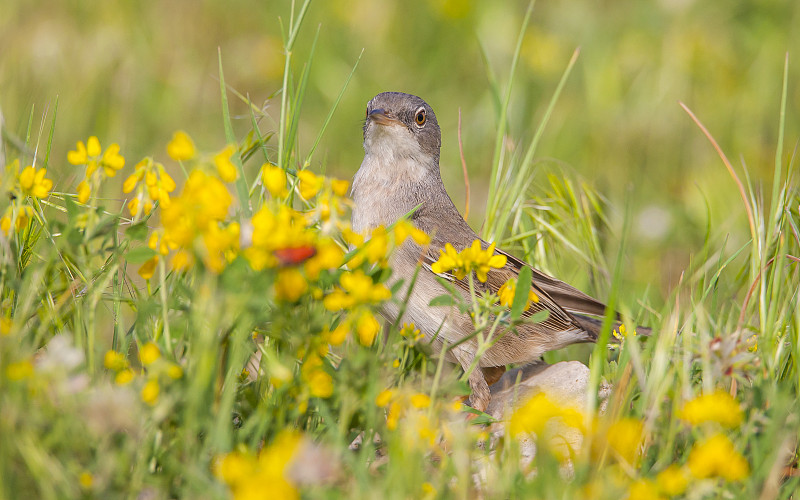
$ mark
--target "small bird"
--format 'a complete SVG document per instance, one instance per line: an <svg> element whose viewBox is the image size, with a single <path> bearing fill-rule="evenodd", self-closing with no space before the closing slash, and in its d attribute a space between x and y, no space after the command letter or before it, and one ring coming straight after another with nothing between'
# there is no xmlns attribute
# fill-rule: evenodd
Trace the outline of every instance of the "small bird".
<svg viewBox="0 0 800 500"><path fill-rule="evenodd" d="M474 329L470 316L451 306L429 306L431 299L449 293L439 282L431 267L439 258L447 242L460 252L478 239L483 250L491 246L479 238L460 214L445 189L439 167L441 133L433 109L419 97L401 92L384 92L368 101L363 131L365 156L352 184L352 227L354 231L363 232L392 224L417 207L409 218L413 225L431 236L431 243L424 249L409 238L394 252L390 262L393 271L390 284L405 280L399 296L406 297L408 283L421 262L422 267L404 310L402 320L414 323L431 342L434 352L439 354L445 342L450 346L472 333ZM495 333L500 337L492 347L483 353L468 380L471 389L470 406L484 412L491 398L489 386L501 376L507 364L532 362L540 358L543 353L576 343L597 342L601 322L596 318L606 315L604 304L569 285L547 275L499 249L493 251L507 258L503 268L489 270L485 283L476 282L479 291L496 293L509 278L517 278L523 267L532 267L531 289L538 298L524 314L529 316L543 310L550 312L543 322L518 325L516 334L506 330ZM447 351L445 359L458 364L467 372L473 364L478 348L477 340L473 338ZM467 278L459 279L449 273L441 273L467 298L470 294ZM389 303L383 313L392 321L396 321L400 312L399 303Z"/></svg>

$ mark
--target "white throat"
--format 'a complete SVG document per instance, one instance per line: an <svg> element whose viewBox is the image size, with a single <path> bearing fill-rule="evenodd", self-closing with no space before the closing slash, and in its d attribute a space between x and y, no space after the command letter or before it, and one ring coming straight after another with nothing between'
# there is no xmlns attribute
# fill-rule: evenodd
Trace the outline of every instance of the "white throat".
<svg viewBox="0 0 800 500"><path fill-rule="evenodd" d="M430 165L436 161L422 150L413 133L404 126L398 125L385 126L370 122L364 139L365 157L353 180L352 193L354 204L352 215L353 230L359 232L366 231L378 226L391 224L414 207L407 194L419 186L435 165Z"/></svg>

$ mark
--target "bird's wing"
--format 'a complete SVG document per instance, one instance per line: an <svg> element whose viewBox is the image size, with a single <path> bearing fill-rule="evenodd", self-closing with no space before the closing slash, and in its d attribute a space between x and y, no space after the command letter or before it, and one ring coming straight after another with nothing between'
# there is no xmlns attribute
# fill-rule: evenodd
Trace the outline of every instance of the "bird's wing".
<svg viewBox="0 0 800 500"><path fill-rule="evenodd" d="M531 284L531 288L538 298L538 302L533 302L528 310L523 313L523 317L529 317L541 311L549 311L546 319L536 325L540 329L560 332L573 330L582 328L576 319L553 299L545 288L539 285L534 277ZM506 264L503 268L490 270L487 275L487 280L484 284L476 280L473 284L477 290L497 294L500 287L511 278L517 278L521 267L526 264L504 253L508 259ZM450 273L439 273L440 276L452 282L456 288L469 295L469 283L466 277L460 280ZM439 249L432 245L423 257L423 262L426 268L430 271L430 266L440 258ZM534 269L534 276L539 272Z"/></svg>
<svg viewBox="0 0 800 500"><path fill-rule="evenodd" d="M532 271L532 289L538 294L537 289L541 289L562 308L571 313L604 317L606 313L606 305L581 291L528 265L519 259L497 248L495 252L506 256L507 260L506 267L510 267L518 274L523 266L529 266Z"/></svg>

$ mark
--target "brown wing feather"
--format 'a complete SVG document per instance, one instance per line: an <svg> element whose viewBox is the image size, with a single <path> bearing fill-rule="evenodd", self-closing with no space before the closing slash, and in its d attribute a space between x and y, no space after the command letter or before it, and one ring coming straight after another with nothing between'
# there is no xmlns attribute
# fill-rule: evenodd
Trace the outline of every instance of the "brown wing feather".
<svg viewBox="0 0 800 500"><path fill-rule="evenodd" d="M508 260L507 266L512 266L518 272L524 265L532 268L532 289L537 293L537 288L542 290L565 310L571 313L584 314L598 316L605 316L607 306L603 303L573 287L559 280L545 274L504 251L497 248L496 252L506 256Z"/></svg>

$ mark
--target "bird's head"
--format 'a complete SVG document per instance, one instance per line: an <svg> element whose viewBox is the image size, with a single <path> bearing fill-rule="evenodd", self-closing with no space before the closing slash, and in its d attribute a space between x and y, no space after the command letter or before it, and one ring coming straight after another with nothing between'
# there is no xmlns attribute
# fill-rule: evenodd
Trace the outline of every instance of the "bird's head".
<svg viewBox="0 0 800 500"><path fill-rule="evenodd" d="M374 155L395 161L411 159L422 164L438 167L439 154L441 145L441 134L436 117L431 107L422 99L413 95L397 92L385 92L375 96L367 104L364 128L364 147L367 155Z"/></svg>

